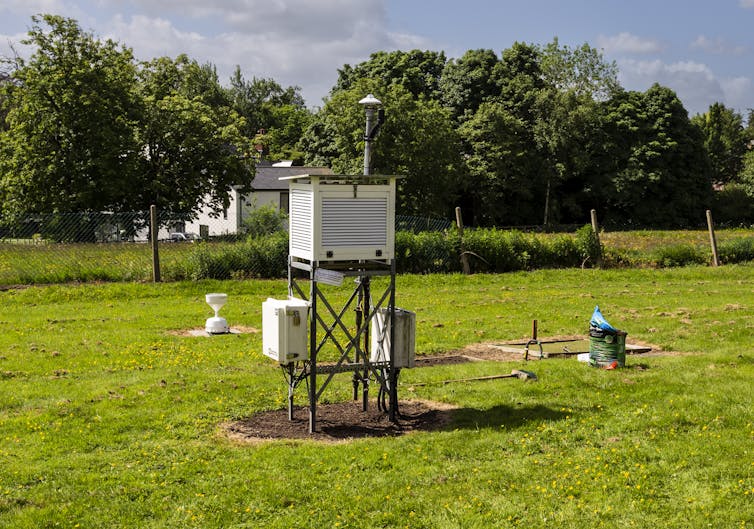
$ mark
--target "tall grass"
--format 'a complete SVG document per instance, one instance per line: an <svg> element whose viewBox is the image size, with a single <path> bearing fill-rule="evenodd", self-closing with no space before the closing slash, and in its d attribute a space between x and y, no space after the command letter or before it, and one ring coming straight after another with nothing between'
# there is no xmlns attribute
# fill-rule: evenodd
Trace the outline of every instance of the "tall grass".
<svg viewBox="0 0 754 529"><path fill-rule="evenodd" d="M397 232L395 246L397 266L400 273L452 273L462 271L461 256L465 256L473 273L495 273L548 268L593 267L615 268L628 267L662 268L708 263L712 261L708 232L651 232L643 231L601 234L602 244L595 237L589 225L572 234L523 233L515 230L484 229L466 230L462 240L457 231L437 232ZM152 253L149 245L128 243L91 244L49 244L36 246L0 243L0 285L108 281L149 281L152 276ZM286 275L288 247L285 233L277 233L237 241L216 241L197 244L162 244L159 248L161 278L166 281L209 279L280 278ZM726 265L754 260L754 232L742 230L721 230L718 235L720 260Z"/></svg>

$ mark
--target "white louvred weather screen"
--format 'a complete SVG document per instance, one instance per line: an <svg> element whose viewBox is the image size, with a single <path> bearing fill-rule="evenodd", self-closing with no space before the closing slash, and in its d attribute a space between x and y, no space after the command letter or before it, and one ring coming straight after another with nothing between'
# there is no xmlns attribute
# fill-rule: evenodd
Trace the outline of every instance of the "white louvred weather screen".
<svg viewBox="0 0 754 529"><path fill-rule="evenodd" d="M354 246L386 246L388 237L386 220L388 213L388 202L386 197L365 198L323 197L322 202L322 220L321 228L322 246L327 247Z"/></svg>
<svg viewBox="0 0 754 529"><path fill-rule="evenodd" d="M313 195L311 191L296 189L291 190L290 205L290 247L293 253L311 251L312 243L312 236L313 206L312 201Z"/></svg>

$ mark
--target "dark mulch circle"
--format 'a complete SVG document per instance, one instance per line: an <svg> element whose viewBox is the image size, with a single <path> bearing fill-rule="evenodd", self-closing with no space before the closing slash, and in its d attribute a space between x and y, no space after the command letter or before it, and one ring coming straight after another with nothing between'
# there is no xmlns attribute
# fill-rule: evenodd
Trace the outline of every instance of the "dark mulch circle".
<svg viewBox="0 0 754 529"><path fill-rule="evenodd" d="M417 431L431 431L439 429L448 424L453 410L446 405L421 401L400 401L397 422L391 422L387 413L379 410L375 401L370 402L367 411L362 411L362 401L327 404L320 403L317 408L316 421L316 432L309 434L309 412L307 407L294 407L294 419L289 421L287 409L276 410L264 412L224 425L225 430L230 438L239 441L253 441L283 439L305 439L334 442L369 437L385 437L398 436Z"/></svg>

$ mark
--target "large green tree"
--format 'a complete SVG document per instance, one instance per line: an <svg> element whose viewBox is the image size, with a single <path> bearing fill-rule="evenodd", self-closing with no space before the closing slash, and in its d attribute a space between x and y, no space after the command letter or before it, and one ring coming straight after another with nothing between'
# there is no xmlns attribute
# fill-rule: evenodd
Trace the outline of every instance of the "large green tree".
<svg viewBox="0 0 754 529"><path fill-rule="evenodd" d="M460 127L459 132L465 144L465 162L467 178L463 180L461 187L463 205L467 220L476 225L490 225L537 224L541 217L544 182L541 159L532 147L531 134L527 123L499 102L491 101L481 104L473 116Z"/></svg>
<svg viewBox="0 0 754 529"><path fill-rule="evenodd" d="M553 87L539 92L535 107L536 113L533 129L537 155L540 159L542 175L545 181L544 200L542 207L544 226L559 222L573 223L584 222L589 218L588 211L593 206L599 181L595 182L594 165L598 160L601 122L596 102L588 96L573 89L564 90Z"/></svg>
<svg viewBox="0 0 754 529"><path fill-rule="evenodd" d="M290 159L299 164L303 162L304 154L295 147L312 120L312 114L305 106L299 87L291 86L284 88L273 79L253 77L249 80L245 79L238 65L230 79L229 93L234 110L246 120L242 131L246 136L255 140L255 144L262 152L262 156L271 160Z"/></svg>
<svg viewBox="0 0 754 529"><path fill-rule="evenodd" d="M253 158L250 140L242 134L244 122L230 106L213 69L202 66L182 54L175 59L163 57L144 64L140 71L140 92L143 108L138 134L141 150L138 177L138 191L133 196L133 208L142 209L153 203L173 217L190 217L201 205L206 205L218 212L228 206L229 192L233 185L246 187L253 177Z"/></svg>
<svg viewBox="0 0 754 529"><path fill-rule="evenodd" d="M102 41L81 30L74 20L52 15L32 17L33 24L24 43L35 49L28 61L18 58L18 67L12 74L12 82L3 84L7 129L0 134L0 199L4 216L19 216L30 212L93 211L123 207L133 189L130 178L137 166L140 148L135 131L141 107L136 88L136 72L131 51L110 40Z"/></svg>
<svg viewBox="0 0 754 529"><path fill-rule="evenodd" d="M250 183L250 144L241 133L244 122L232 109L228 94L220 85L213 65L200 65L184 56L174 59L162 58L137 66L130 50L109 40L102 41L81 30L75 20L49 15L35 17L26 43L35 48L29 61L19 59L10 82L2 84L6 130L0 132L0 199L3 217L18 217L31 213L147 210L154 203L170 215L188 218L206 203L217 211L227 205L230 186Z"/></svg>
<svg viewBox="0 0 754 529"><path fill-rule="evenodd" d="M471 198L474 205L473 221L485 224L526 222L530 223L583 222L588 216L589 203L593 198L596 174L593 170L601 124L595 97L617 84L612 67L603 61L600 54L586 45L574 50L559 46L556 40L544 48L532 44L516 43L504 51L499 62L488 52L470 52L464 61L449 62L446 71L454 71L464 65L468 66L463 75L453 74L459 81L443 85L453 89L452 94L464 93L459 87L478 83L476 73L491 72L484 98L490 104L484 105L459 129L466 153L466 164L469 178L465 196ZM467 97L464 101L473 109L478 100Z"/></svg>
<svg viewBox="0 0 754 529"><path fill-rule="evenodd" d="M560 91L568 91L578 96L600 101L608 99L620 90L617 64L613 61L606 61L601 52L586 43L574 48L565 45L561 45L557 37L540 49L541 57L541 68L544 77L548 84Z"/></svg>
<svg viewBox="0 0 754 529"><path fill-rule="evenodd" d="M743 159L748 147L748 139L742 116L733 110L718 102L711 105L706 113L695 115L691 121L701 129L704 136L704 144L710 159L711 171L710 177L713 184L722 185L739 182L739 174L743 167Z"/></svg>
<svg viewBox="0 0 754 529"><path fill-rule="evenodd" d="M621 92L604 104L604 116L611 162L608 178L611 187L607 190L609 198L601 215L605 220L619 225L662 226L685 226L696 225L704 219L704 211L712 202L712 187L708 177L710 166L699 129L691 124L685 109L675 93L668 88L656 84L645 92Z"/></svg>
<svg viewBox="0 0 754 529"><path fill-rule="evenodd" d="M500 70L498 66L500 60L494 51L488 49L468 50L461 58L449 60L444 67L439 84L443 104L449 108L454 119L462 122L472 117L481 104L500 95Z"/></svg>

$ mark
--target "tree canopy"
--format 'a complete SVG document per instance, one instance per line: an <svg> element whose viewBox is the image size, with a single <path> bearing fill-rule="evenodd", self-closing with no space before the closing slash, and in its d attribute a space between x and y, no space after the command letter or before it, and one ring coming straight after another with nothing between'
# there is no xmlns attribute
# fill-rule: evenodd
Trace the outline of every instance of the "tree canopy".
<svg viewBox="0 0 754 529"><path fill-rule="evenodd" d="M155 203L164 211L186 218L206 203L218 210L227 203L230 186L250 183L250 142L240 132L245 122L232 110L226 91L220 86L213 66L199 64L185 56L158 59L137 65L131 50L110 40L102 41L81 30L75 20L45 14L35 18L26 43L36 48L28 61L19 60L10 82L3 85L3 104L6 112L5 129L0 135L0 196L4 218L36 213L143 210Z"/></svg>
<svg viewBox="0 0 754 529"><path fill-rule="evenodd" d="M386 119L373 146L373 171L403 176L399 181L398 213L451 217L454 206L462 205L467 223L478 225L583 223L596 208L603 223L621 226L695 225L710 205L728 210L727 218L736 219L735 211L754 211L740 202L754 199L754 110L744 117L719 103L691 119L673 90L656 84L644 92L622 90L615 65L589 44L567 47L556 38L544 45L516 42L503 50L475 49L449 60L441 50L379 51L360 64L344 65L322 108L308 110L297 86L284 87L268 76L245 78L239 66L224 87L212 63L200 64L188 56L160 57L139 64L128 47L81 30L76 20L50 15L35 16L26 41L34 50L29 59L7 58L0 69L0 218L10 219L37 212L142 210L155 203L175 219L188 219L204 206L218 212L228 204L230 187L250 184L255 162L281 160L329 166L336 172L359 173L363 165L364 113L358 101L370 92L383 101Z"/></svg>
<svg viewBox="0 0 754 529"><path fill-rule="evenodd" d="M1 164L0 196L4 216L43 211L92 211L121 206L127 201L130 185L122 176L133 174L138 162L139 147L135 126L138 121L141 106L135 89L137 72L131 51L109 40L103 42L80 30L75 21L56 16L33 17L33 25L25 42L37 48L28 61L19 59L19 68L12 73L13 83L4 84L7 129L0 134Z"/></svg>

